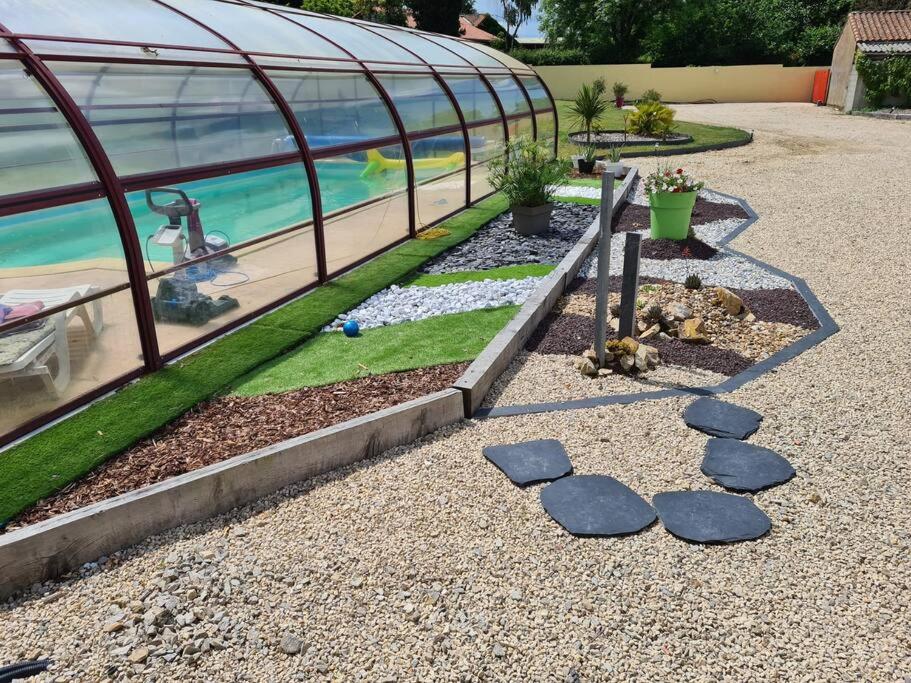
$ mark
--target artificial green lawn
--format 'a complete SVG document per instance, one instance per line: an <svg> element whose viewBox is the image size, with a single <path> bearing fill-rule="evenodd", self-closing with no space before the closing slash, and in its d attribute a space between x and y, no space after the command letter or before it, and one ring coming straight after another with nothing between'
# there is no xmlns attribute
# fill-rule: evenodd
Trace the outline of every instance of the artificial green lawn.
<svg viewBox="0 0 911 683"><path fill-rule="evenodd" d="M749 140L750 135L747 131L730 127L721 127L682 121L677 121L676 132L692 136L693 142L677 145L663 145L663 149L678 150L682 153L693 153L721 143ZM560 125L559 155L565 157L580 153L580 146L569 141L568 134L582 128L572 123L572 115L569 111L571 102L567 100L557 100L557 107ZM624 128L623 112L611 105L604 117L594 124L596 128L621 130ZM631 157L654 152L654 143L624 146L622 152L622 157Z"/></svg>
<svg viewBox="0 0 911 683"><path fill-rule="evenodd" d="M508 208L499 194L471 207L442 224L452 234L433 240L411 240L231 334L180 361L140 380L0 454L0 522L7 520L40 499L56 491L185 413L188 409L218 393L249 372L304 342L335 318L387 286L402 281L428 259L467 239L482 225Z"/></svg>
<svg viewBox="0 0 911 683"><path fill-rule="evenodd" d="M349 338L338 331L317 335L293 351L265 365L238 382L230 393L247 396L283 392L310 386L319 386L361 377L464 361L473 360L518 311L519 305L432 317L423 320L364 330L358 337Z"/></svg>
<svg viewBox="0 0 911 683"><path fill-rule="evenodd" d="M467 271L438 274L415 273L404 280L401 284L405 286L420 286L429 287L474 281L493 280L520 279L528 277L542 277L550 273L556 266L545 264L526 264L524 265L506 266L480 271Z"/></svg>

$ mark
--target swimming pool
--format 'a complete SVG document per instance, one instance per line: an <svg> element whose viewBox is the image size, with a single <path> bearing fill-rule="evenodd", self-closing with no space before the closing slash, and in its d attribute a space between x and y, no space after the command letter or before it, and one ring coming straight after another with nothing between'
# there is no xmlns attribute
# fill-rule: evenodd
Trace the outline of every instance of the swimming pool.
<svg viewBox="0 0 911 683"><path fill-rule="evenodd" d="M306 221L312 217L312 208L306 176L302 164L290 165L174 185L200 202L200 215L205 232L223 234L232 245ZM62 264L83 260L124 258L121 243L107 200L102 199L0 218L0 269ZM346 157L316 162L324 215L392 192L405 192L407 182L405 170L391 170L367 177L361 177L366 162ZM146 260L170 263L171 249L147 244L148 238L168 219L151 211L146 205L144 190L126 194ZM418 181L440 175L440 170L417 170Z"/></svg>

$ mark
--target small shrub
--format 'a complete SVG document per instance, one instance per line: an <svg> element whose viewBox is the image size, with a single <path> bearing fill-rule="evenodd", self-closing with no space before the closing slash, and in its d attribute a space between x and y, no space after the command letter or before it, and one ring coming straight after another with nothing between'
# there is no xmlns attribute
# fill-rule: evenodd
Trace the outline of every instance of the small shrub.
<svg viewBox="0 0 911 683"><path fill-rule="evenodd" d="M646 102L636 104L636 110L630 113L626 119L626 129L628 133L647 136L667 136L675 127L673 110L657 102Z"/></svg>
<svg viewBox="0 0 911 683"><path fill-rule="evenodd" d="M623 98L627 93L629 89L628 85L624 83L620 82L615 82L612 87L612 91L615 98Z"/></svg>
<svg viewBox="0 0 911 683"><path fill-rule="evenodd" d="M881 59L872 59L866 55L860 54L856 61L857 72L863 80L866 88L866 96L870 104L875 108L881 107L887 97L894 96L904 103L911 101L911 57L894 55Z"/></svg>
<svg viewBox="0 0 911 683"><path fill-rule="evenodd" d="M607 110L608 104L603 96L603 80L589 84L585 84L581 87L569 109L573 123L582 126L587 133L587 141L591 143L591 134L594 123L602 117Z"/></svg>
<svg viewBox="0 0 911 683"><path fill-rule="evenodd" d="M646 102L655 102L660 103L662 99L661 93L660 93L654 89L650 88L643 93L639 101Z"/></svg>
<svg viewBox="0 0 911 683"><path fill-rule="evenodd" d="M509 142L505 155L490 162L489 182L498 191L503 192L511 206L540 206L553 201L553 191L563 180L569 169L568 161L552 157L552 150L549 146L523 138Z"/></svg>
<svg viewBox="0 0 911 683"><path fill-rule="evenodd" d="M698 290L702 288L702 283L701 278L696 274L692 273L687 276L685 280L684 285L686 289L694 290Z"/></svg>

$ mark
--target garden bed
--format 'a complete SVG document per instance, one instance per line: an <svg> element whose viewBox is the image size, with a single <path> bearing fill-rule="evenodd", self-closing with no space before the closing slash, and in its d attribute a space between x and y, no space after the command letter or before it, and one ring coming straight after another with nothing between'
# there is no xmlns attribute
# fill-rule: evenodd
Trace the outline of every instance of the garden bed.
<svg viewBox="0 0 911 683"><path fill-rule="evenodd" d="M585 131L579 131L568 133L569 140L578 145L592 145L598 148L607 148L613 146L629 147L648 144L673 145L692 143L694 138L690 135L672 133L665 136L655 136L627 133L622 130L609 130L593 131L590 137Z"/></svg>

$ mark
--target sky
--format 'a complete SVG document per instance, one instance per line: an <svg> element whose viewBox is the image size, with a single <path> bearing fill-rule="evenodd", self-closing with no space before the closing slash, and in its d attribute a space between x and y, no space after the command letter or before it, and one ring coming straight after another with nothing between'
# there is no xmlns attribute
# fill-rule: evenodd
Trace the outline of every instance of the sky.
<svg viewBox="0 0 911 683"><path fill-rule="evenodd" d="M497 0L475 0L474 4L478 12L482 13L486 12L495 17L500 23L506 25L502 18L502 4ZM534 37L543 35L538 27L538 9L536 8L535 13L530 20L522 25L518 35L521 37Z"/></svg>

